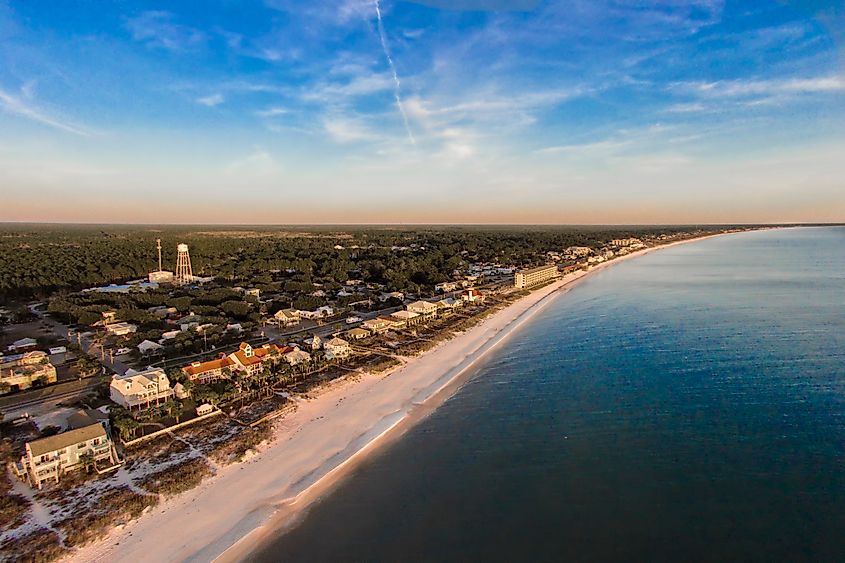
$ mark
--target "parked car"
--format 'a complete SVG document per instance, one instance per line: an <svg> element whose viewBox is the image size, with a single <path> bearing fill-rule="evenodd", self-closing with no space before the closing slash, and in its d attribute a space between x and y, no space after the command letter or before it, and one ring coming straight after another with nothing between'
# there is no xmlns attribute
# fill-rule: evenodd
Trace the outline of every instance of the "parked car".
<svg viewBox="0 0 845 563"><path fill-rule="evenodd" d="M363 321L362 320L362 318L355 316L351 316L346 319L346 323L348 324L352 324Z"/></svg>

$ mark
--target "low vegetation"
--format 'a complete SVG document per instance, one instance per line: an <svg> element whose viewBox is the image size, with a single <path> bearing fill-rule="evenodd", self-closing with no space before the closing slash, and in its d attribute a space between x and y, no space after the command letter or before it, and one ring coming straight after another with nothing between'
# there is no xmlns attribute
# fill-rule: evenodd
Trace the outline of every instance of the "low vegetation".
<svg viewBox="0 0 845 563"><path fill-rule="evenodd" d="M70 551L62 545L60 536L54 531L44 528L40 528L24 536L7 540L0 546L0 561L14 561L20 563L47 563L58 560Z"/></svg>
<svg viewBox="0 0 845 563"><path fill-rule="evenodd" d="M165 498L175 495L194 488L213 473L212 469L206 460L202 458L194 458L171 466L166 469L150 475L138 484L141 488L151 493L160 495Z"/></svg>

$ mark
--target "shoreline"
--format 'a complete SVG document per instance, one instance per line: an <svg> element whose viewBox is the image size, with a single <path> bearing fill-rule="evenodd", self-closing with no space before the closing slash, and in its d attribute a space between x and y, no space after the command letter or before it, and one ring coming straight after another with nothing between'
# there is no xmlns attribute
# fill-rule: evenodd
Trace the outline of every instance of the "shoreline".
<svg viewBox="0 0 845 563"><path fill-rule="evenodd" d="M366 375L358 381L342 381L311 400L301 401L298 410L274 423L274 440L248 461L227 466L196 488L162 503L159 507L92 544L69 554L67 561L131 561L142 560L241 561L299 522L313 503L328 493L373 451L390 443L452 396L468 380L477 373L477 364L545 307L586 278L610 266L666 248L734 233L712 234L647 248L562 277L557 281L535 290L490 315L468 330L380 376Z"/></svg>

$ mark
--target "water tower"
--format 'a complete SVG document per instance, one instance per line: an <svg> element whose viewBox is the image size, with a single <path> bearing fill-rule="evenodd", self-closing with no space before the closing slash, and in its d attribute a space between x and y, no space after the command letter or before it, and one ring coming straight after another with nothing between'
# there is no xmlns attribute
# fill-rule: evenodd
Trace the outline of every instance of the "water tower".
<svg viewBox="0 0 845 563"><path fill-rule="evenodd" d="M193 281L193 277L189 253L188 245L184 244L177 244L177 257L175 279L176 283L181 284L189 283Z"/></svg>

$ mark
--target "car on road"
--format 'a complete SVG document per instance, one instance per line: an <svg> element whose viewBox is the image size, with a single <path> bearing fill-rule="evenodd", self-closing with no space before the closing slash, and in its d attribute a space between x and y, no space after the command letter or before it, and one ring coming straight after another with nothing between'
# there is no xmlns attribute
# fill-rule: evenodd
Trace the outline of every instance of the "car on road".
<svg viewBox="0 0 845 563"><path fill-rule="evenodd" d="M346 323L348 324L352 324L363 321L362 320L362 318L355 316L351 316L346 319Z"/></svg>

